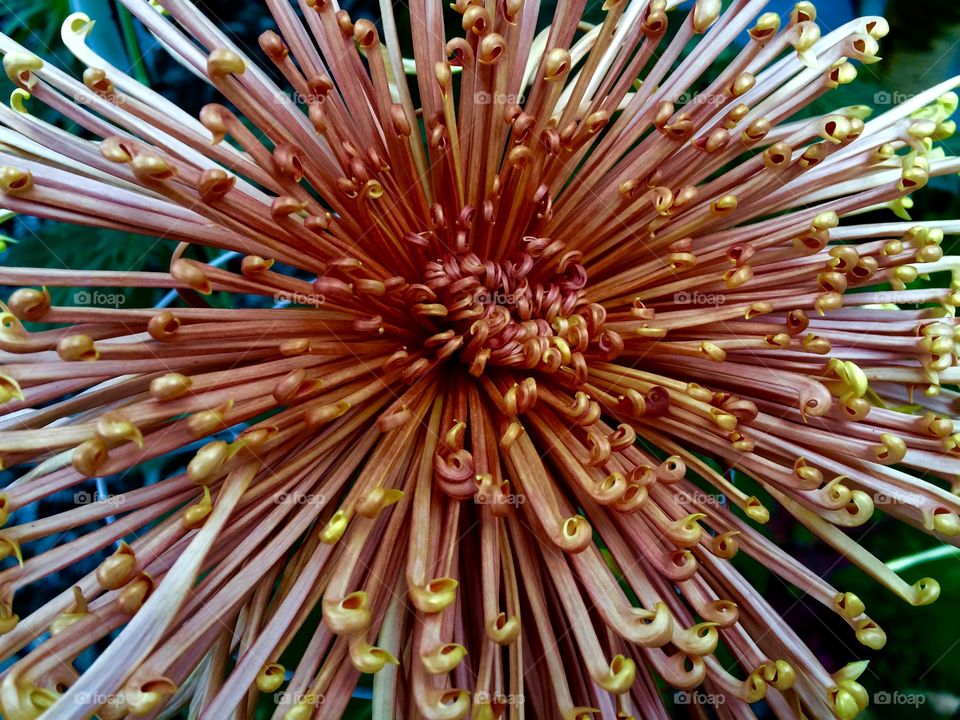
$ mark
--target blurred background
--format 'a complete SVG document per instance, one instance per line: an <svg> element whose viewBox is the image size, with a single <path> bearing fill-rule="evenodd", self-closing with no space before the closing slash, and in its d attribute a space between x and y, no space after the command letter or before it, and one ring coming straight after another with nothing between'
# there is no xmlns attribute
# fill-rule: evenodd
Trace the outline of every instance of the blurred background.
<svg viewBox="0 0 960 720"><path fill-rule="evenodd" d="M862 718L960 718L960 554L941 552L927 536L887 519L880 513L856 533L860 541L882 559L893 563L909 583L927 575L939 580L943 591L939 602L924 608L908 607L819 543L784 513L774 515L766 531L780 545L841 589L858 593L889 638L886 649L875 653L859 645L843 622L745 558L738 558L741 568L822 659L827 668L837 668L854 659L870 658L870 666L861 681L873 694L873 702ZM830 92L807 112L820 113L855 104L872 105L879 111L960 72L960 4L955 0L831 0L817 4L818 20L825 33L862 14L884 14L892 31L881 43L882 63L859 68L858 81ZM193 113L217 98L214 91L177 66L120 4L111 0L0 0L0 29L41 56L79 74L82 70L60 42L60 24L69 14L80 10L98 22L88 42L100 55ZM173 243L114 232L75 227L12 216L0 209L0 262L9 265L80 269L95 268L166 271ZM13 523L51 514L93 497L113 495L181 470L195 447L151 462L121 477L107 478L67 494L19 511ZM251 57L260 58L257 36L274 25L263 3L219 0L197 3L224 26ZM960 218L960 178L937 178L914 197L913 218ZM22 616L93 569L103 554L82 561L45 585L35 585L17 595L17 612ZM146 308L171 301L161 293L145 289L114 296L108 302ZM340 4L355 17L378 18L377 2L369 0L345 0ZM84 298L74 291L60 288L54 304L84 304ZM370 717L362 687L347 717ZM76 532L39 542L33 553L76 538ZM589 0L588 19L600 20L602 0ZM767 8L787 16L794 3L774 1ZM949 154L960 155L960 138L942 142ZM403 39L406 5L394 3ZM689 708L674 706L675 717L685 717ZM4 77L0 86L6 98L12 88ZM287 654L294 657L303 643L295 643ZM0 487L13 479L0 471ZM67 130L77 130L60 118L55 121ZM34 101L30 111L43 114L43 108ZM766 717L762 703L755 706L759 717ZM0 297L6 298L13 288L0 288ZM211 251L210 260L230 261ZM738 475L735 481L748 486L750 480ZM551 2L542 2L545 18ZM893 219L888 211L881 219Z"/></svg>

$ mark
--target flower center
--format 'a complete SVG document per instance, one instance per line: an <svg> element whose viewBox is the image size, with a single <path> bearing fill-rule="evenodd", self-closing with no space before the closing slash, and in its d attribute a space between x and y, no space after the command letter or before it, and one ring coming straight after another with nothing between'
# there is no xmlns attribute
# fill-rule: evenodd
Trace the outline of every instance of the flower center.
<svg viewBox="0 0 960 720"><path fill-rule="evenodd" d="M589 303L584 295L587 277L577 253L560 254L560 246L547 240L530 238L524 253L514 260L501 261L485 260L471 252L449 253L426 263L423 284L411 287L408 292L416 314L441 321L450 337L462 337L459 357L478 378L487 366L513 367L554 373L566 367L581 382L586 377L584 354L602 329L606 314L601 306Z"/></svg>

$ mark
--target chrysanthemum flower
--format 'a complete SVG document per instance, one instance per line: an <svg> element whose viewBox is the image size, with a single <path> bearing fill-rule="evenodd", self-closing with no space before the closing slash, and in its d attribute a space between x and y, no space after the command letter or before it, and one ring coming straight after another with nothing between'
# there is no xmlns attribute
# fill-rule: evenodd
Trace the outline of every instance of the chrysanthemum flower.
<svg viewBox="0 0 960 720"><path fill-rule="evenodd" d="M761 698L779 718L852 718L868 704L860 663L828 669L730 560L743 552L844 619L867 655L886 641L861 601L792 558L757 530L770 513L742 480L908 604L926 605L940 592L933 578L909 585L845 532L883 511L945 542L957 544L960 435L956 434L956 353L958 286L907 289L918 276L951 277L960 267L939 245L960 223L909 221L909 194L936 176L960 171L935 143L953 133L954 79L871 120L862 106L794 120L809 103L855 78L857 63L873 63L888 25L879 17L862 18L821 36L811 3L801 2L784 23L759 0L701 0L687 13L666 0L609 0L600 26L581 23L585 0L564 3L545 20L536 1L456 2L461 27L446 27L440 2L411 2L413 60L404 60L390 2L378 23L353 19L328 0L268 1L278 29L261 35L262 59L248 56L187 0L123 2L176 59L226 98L193 117L108 64L84 43L93 23L80 14L66 19L62 38L86 69L81 83L3 37L4 70L20 88L0 115L0 205L15 212L163 238L176 244L167 273L1 268L0 283L19 286L1 309L2 466L24 468L0 503L4 522L24 507L202 441L183 472L112 498L0 530L0 657L20 657L2 676L0 703L6 719L157 716L184 708L203 720L251 716L261 693L280 693L274 718L339 718L363 674L371 674L375 718L664 718L664 685L717 701L722 718L749 718ZM166 309L53 306L48 287L176 289L183 301ZM17 592L90 556L106 557L95 571L21 619ZM86 132L73 136L29 113L32 100L47 104ZM855 216L878 207L895 210L898 221L863 225ZM67 543L35 550L44 538L82 527L94 529ZM75 658L107 637L111 642L81 675ZM198 245L236 253L220 264L197 260ZM745 31L750 38L725 67L714 62ZM289 83L280 89L260 61Z"/></svg>

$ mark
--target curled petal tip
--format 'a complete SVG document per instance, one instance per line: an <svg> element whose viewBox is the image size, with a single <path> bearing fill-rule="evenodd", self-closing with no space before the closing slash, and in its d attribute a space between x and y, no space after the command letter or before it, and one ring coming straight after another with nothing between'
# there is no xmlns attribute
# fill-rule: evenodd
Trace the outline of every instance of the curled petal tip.
<svg viewBox="0 0 960 720"><path fill-rule="evenodd" d="M0 405L11 400L23 400L24 396L21 388L18 382L13 378L6 375L0 374Z"/></svg>
<svg viewBox="0 0 960 720"><path fill-rule="evenodd" d="M575 554L583 551L592 542L593 532L590 525L583 516L578 515L567 518L561 525L557 543L560 548L567 552Z"/></svg>
<svg viewBox="0 0 960 720"><path fill-rule="evenodd" d="M118 413L107 413L98 420L95 431L99 438L110 444L119 444L131 442L141 448L143 447L143 436L139 429L131 422Z"/></svg>
<svg viewBox="0 0 960 720"><path fill-rule="evenodd" d="M4 604L0 602L0 636L10 632L19 624L19 616L15 614Z"/></svg>
<svg viewBox="0 0 960 720"><path fill-rule="evenodd" d="M131 580L121 589L117 598L117 606L123 614L132 615L137 613L153 590L156 584L153 579L147 572L142 572Z"/></svg>
<svg viewBox="0 0 960 720"><path fill-rule="evenodd" d="M218 48L211 52L207 60L207 71L210 77L214 79L224 78L227 75L239 75L244 73L246 69L246 65L243 59L233 51L225 48Z"/></svg>
<svg viewBox="0 0 960 720"><path fill-rule="evenodd" d="M75 585L73 589L75 600L72 610L59 614L50 625L50 629L51 635L55 635L76 622L89 615L87 603L83 595L81 589Z"/></svg>
<svg viewBox="0 0 960 720"><path fill-rule="evenodd" d="M177 691L177 686L171 679L160 677L143 682L139 688L132 689L128 688L123 691L127 706L133 715L145 715L151 713L162 705L166 699Z"/></svg>
<svg viewBox="0 0 960 720"><path fill-rule="evenodd" d="M913 584L914 598L912 604L918 606L931 604L939 598L940 594L940 585L934 578L922 578Z"/></svg>
<svg viewBox="0 0 960 720"><path fill-rule="evenodd" d="M330 630L337 634L352 634L364 631L369 627L371 620L368 597L367 593L362 591L354 591L340 600L324 598L323 603L323 618Z"/></svg>
<svg viewBox="0 0 960 720"><path fill-rule="evenodd" d="M285 678L285 670L283 666L278 663L268 663L262 667L257 676L255 683L260 692L267 693L275 692L282 684Z"/></svg>
<svg viewBox="0 0 960 720"><path fill-rule="evenodd" d="M105 442L99 438L93 438L82 443L75 448L71 457L71 463L75 470L88 477L95 477L100 469L106 464L109 458L108 448Z"/></svg>
<svg viewBox="0 0 960 720"><path fill-rule="evenodd" d="M410 586L409 595L415 607L423 613L437 613L445 609L455 601L459 584L456 579L449 577L441 577L432 580L424 586Z"/></svg>
<svg viewBox="0 0 960 720"><path fill-rule="evenodd" d="M351 661L355 668L362 673L371 674L378 672L387 664L399 665L399 660L389 652L359 639L351 642L350 647L350 653Z"/></svg>
<svg viewBox="0 0 960 720"><path fill-rule="evenodd" d="M91 362L99 359L99 351L96 347L94 340L90 336L81 334L65 335L57 344L57 353L64 361L78 361Z"/></svg>
<svg viewBox="0 0 960 720"><path fill-rule="evenodd" d="M602 677L596 678L597 684L612 694L621 694L629 691L636 679L636 667L633 660L618 654L612 658L608 672Z"/></svg>
<svg viewBox="0 0 960 720"><path fill-rule="evenodd" d="M487 634L490 639L501 645L507 645L515 641L520 636L520 621L518 617L514 616L509 616L505 613L501 612L498 616L491 621L487 626Z"/></svg>
<svg viewBox="0 0 960 720"><path fill-rule="evenodd" d="M453 688L445 690L437 690L429 692L427 699L428 706L420 708L427 720L462 720L467 717L470 709L471 696L467 690Z"/></svg>
<svg viewBox="0 0 960 720"><path fill-rule="evenodd" d="M860 713L861 709L855 697L846 689L841 688L834 691L830 694L830 703L834 713L839 720L853 720Z"/></svg>
<svg viewBox="0 0 960 720"><path fill-rule="evenodd" d="M747 499L745 504L744 511L748 516L756 522L763 524L769 521L770 515L769 510L763 506L761 502L758 498L752 496Z"/></svg>
<svg viewBox="0 0 960 720"><path fill-rule="evenodd" d="M171 372L156 378L152 379L149 389L153 398L159 401L167 401L181 397L187 394L190 390L192 386L192 382L190 378L180 373Z"/></svg>
<svg viewBox="0 0 960 720"><path fill-rule="evenodd" d="M856 594L849 592L844 592L837 595L834 601L834 609L846 617L852 619L861 615L865 610L865 605Z"/></svg>
<svg viewBox="0 0 960 720"><path fill-rule="evenodd" d="M716 21L720 14L722 8L722 4L721 0L697 0L694 9L692 20L694 31L699 34L705 33Z"/></svg>
<svg viewBox="0 0 960 720"><path fill-rule="evenodd" d="M10 81L19 87L28 90L32 89L39 80L32 75L44 67L43 60L37 56L24 51L7 52L3 58L3 65L4 71Z"/></svg>
<svg viewBox="0 0 960 720"><path fill-rule="evenodd" d="M21 680L13 673L8 673L0 686L0 702L2 706L3 716L9 720L36 720L46 713L48 709L56 703L59 694L52 690L40 687L28 681Z"/></svg>
<svg viewBox="0 0 960 720"><path fill-rule="evenodd" d="M907 447L905 441L900 437L891 433L883 433L880 435L881 445L873 447L873 455L877 462L886 465L891 465L901 462L904 458L907 451Z"/></svg>
<svg viewBox="0 0 960 720"><path fill-rule="evenodd" d="M328 544L334 544L341 539L349 524L349 517L345 511L341 510L337 510L329 520L321 532L320 537L321 542Z"/></svg>
<svg viewBox="0 0 960 720"><path fill-rule="evenodd" d="M202 497L194 504L184 510L182 515L184 524L187 528L194 528L199 527L210 514L213 508L210 492L208 487L204 486Z"/></svg>
<svg viewBox="0 0 960 720"><path fill-rule="evenodd" d="M0 535L0 561L8 557L12 556L16 558L21 567L24 563L22 553L19 542L14 538Z"/></svg>
<svg viewBox="0 0 960 720"><path fill-rule="evenodd" d="M602 711L598 708L582 706L578 706L563 712L563 720L593 720L593 715Z"/></svg>
<svg viewBox="0 0 960 720"><path fill-rule="evenodd" d="M401 490L390 488L377 487L365 495L357 505L357 514L371 519L377 517L382 510L398 502L404 497L405 493Z"/></svg>
<svg viewBox="0 0 960 720"><path fill-rule="evenodd" d="M121 541L117 550L100 564L96 571L96 577L101 587L107 590L114 590L123 586L131 577L136 564L136 560L133 550L126 543Z"/></svg>
<svg viewBox="0 0 960 720"><path fill-rule="evenodd" d="M784 660L778 660L765 663L762 667L763 676L766 682L776 689L781 691L790 689L793 685L796 679L796 672L790 664Z"/></svg>
<svg viewBox="0 0 960 720"><path fill-rule="evenodd" d="M943 508L939 508L933 513L932 522L934 531L948 537L953 537L960 534L960 516L956 513Z"/></svg>
<svg viewBox="0 0 960 720"><path fill-rule="evenodd" d="M865 618L857 623L856 628L855 635L858 641L865 646L875 650L880 650L885 646L887 637L884 631L875 622L868 618Z"/></svg>
<svg viewBox="0 0 960 720"><path fill-rule="evenodd" d="M219 440L208 443L199 449L187 466L187 475L193 482L198 483L216 476L223 467L230 456L230 447L226 441Z"/></svg>
<svg viewBox="0 0 960 720"><path fill-rule="evenodd" d="M420 656L421 661L428 672L433 675L440 675L448 673L454 670L468 653L464 646L453 643L448 643L438 647L431 651Z"/></svg>
<svg viewBox="0 0 960 720"><path fill-rule="evenodd" d="M284 715L284 720L309 720L313 715L314 709L313 704L305 700L302 700L291 707Z"/></svg>

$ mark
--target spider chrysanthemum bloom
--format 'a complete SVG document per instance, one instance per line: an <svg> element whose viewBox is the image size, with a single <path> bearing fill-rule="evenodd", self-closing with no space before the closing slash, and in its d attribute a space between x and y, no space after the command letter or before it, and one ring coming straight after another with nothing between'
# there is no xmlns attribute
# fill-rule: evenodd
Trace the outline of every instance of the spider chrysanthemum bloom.
<svg viewBox="0 0 960 720"><path fill-rule="evenodd" d="M372 674L374 718L665 718L662 684L717 700L723 718L749 718L761 698L778 718L852 718L868 704L859 663L828 669L731 562L740 551L844 618L867 653L886 641L857 596L832 585L764 537L768 509L738 481L748 475L777 506L909 604L929 604L940 592L934 579L908 584L846 533L882 510L946 542L957 543L960 436L955 433L956 344L958 292L950 287L906 289L917 277L960 268L939 246L960 223L908 221L908 195L932 177L960 171L936 144L953 132L954 80L868 121L862 106L795 121L800 111L874 61L887 23L871 16L821 36L812 4L803 2L783 21L759 0L700 0L687 12L664 0L610 0L600 26L580 23L586 0L563 1L552 18L540 18L538 1L456 2L457 28L433 0L411 2L412 63L404 60L390 2L379 23L353 19L326 0L268 1L278 29L261 35L262 58L290 85L285 89L186 0L123 2L178 60L225 96L195 118L125 75L85 46L90 20L75 14L64 23L63 39L87 69L79 82L2 37L5 73L20 87L0 114L0 205L18 213L166 238L177 243L168 273L0 268L0 283L20 286L1 309L2 466L24 468L2 496L2 519L57 492L77 489L199 442L184 472L118 496L0 530L0 657L20 656L0 681L0 703L5 719L155 716L185 708L204 720L252 716L260 693L280 693L274 719L339 718L363 674ZM164 309L54 306L47 288L175 288L183 301ZM98 569L32 613L17 617L17 592L89 556L104 557ZM28 113L32 97L87 131L74 137ZM74 661L85 649L112 635L112 641L81 675ZM856 215L886 206L904 221L862 225ZM232 252L222 264L198 261L197 244ZM65 545L31 544L81 527L93 529ZM714 62L744 32L750 38L723 68Z"/></svg>

